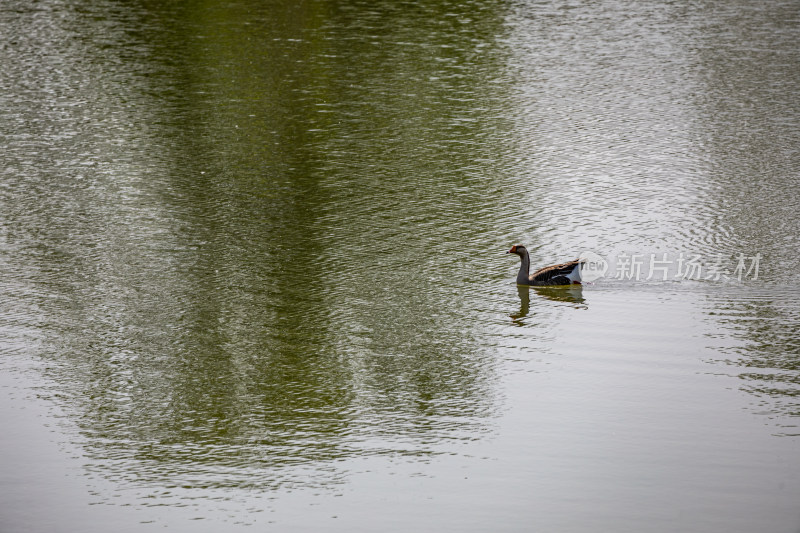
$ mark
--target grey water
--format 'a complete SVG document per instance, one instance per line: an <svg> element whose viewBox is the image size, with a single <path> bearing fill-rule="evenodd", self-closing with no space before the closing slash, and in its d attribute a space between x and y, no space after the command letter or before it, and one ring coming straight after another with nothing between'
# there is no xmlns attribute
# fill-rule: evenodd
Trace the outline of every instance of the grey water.
<svg viewBox="0 0 800 533"><path fill-rule="evenodd" d="M800 339L800 5L794 1L680 2L481 0L419 2L335 0L197 2L8 0L0 4L0 477L0 532L309 531L797 532L800 528ZM515 286L518 257L504 253L514 244L526 244L537 267L587 255L599 258L603 276L581 286L541 289Z"/></svg>

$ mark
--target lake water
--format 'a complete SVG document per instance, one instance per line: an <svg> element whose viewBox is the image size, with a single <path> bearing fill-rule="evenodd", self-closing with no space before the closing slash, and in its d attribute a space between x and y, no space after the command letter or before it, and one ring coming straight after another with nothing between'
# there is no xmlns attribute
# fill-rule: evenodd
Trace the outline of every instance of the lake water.
<svg viewBox="0 0 800 533"><path fill-rule="evenodd" d="M6 532L309 531L800 532L800 7L796 1L680 2L397 1L201 2L6 0L0 7L0 530ZM524 242L538 267L591 253L605 261L606 275L579 288L516 288L517 257L504 252Z"/></svg>

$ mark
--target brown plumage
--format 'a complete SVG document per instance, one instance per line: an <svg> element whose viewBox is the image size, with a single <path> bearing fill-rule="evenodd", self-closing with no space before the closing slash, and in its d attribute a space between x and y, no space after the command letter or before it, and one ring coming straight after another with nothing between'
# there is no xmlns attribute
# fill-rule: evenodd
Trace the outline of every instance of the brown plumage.
<svg viewBox="0 0 800 533"><path fill-rule="evenodd" d="M520 269L517 278L517 285L549 286L579 284L581 280L580 271L580 266L584 262L578 259L560 264L549 266L536 270L533 274L529 274L530 262L529 254L526 248L522 245L515 245L506 253L511 253L520 256L521 260Z"/></svg>

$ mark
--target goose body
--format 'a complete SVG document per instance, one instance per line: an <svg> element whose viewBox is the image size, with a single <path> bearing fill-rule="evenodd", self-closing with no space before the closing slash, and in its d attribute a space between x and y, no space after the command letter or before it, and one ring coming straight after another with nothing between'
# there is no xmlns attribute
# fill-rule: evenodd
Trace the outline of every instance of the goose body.
<svg viewBox="0 0 800 533"><path fill-rule="evenodd" d="M516 282L520 285L545 286L551 286L581 284L581 266L583 262L579 259L560 264L545 267L537 270L531 274L529 273L530 267L530 258L527 249L522 245L515 245L507 253L515 254L521 257L521 263Z"/></svg>

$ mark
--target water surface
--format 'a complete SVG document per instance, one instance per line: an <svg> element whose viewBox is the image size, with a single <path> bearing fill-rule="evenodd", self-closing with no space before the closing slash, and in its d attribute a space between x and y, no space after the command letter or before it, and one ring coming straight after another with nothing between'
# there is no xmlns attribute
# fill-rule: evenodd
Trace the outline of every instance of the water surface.
<svg viewBox="0 0 800 533"><path fill-rule="evenodd" d="M8 2L0 8L0 144L0 323L4 437L0 441L0 530L222 531L273 527L293 531L532 531L796 531L800 526L800 378L798 242L800 15L794 2L638 6L627 2L252 2L186 3ZM572 289L517 289L515 257L503 253L517 243L526 243L538 266L594 251L610 262L606 278ZM681 274L678 258L696 261L697 271ZM636 273L624 263L635 256L643 263ZM669 268L650 272L656 258Z"/></svg>

